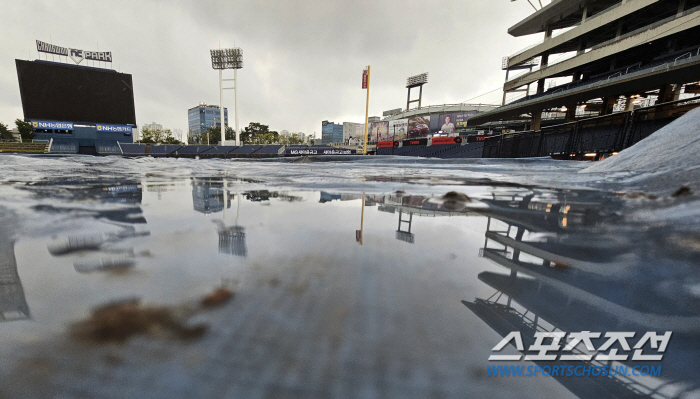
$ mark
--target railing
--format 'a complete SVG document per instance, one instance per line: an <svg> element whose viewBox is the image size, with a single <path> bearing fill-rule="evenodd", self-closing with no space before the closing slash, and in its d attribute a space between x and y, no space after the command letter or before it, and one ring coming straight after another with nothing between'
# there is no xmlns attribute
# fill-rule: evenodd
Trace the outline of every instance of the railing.
<svg viewBox="0 0 700 399"><path fill-rule="evenodd" d="M415 108L407 110L403 110L399 113L389 116L381 118L383 120L387 120L394 119L398 116L411 112L417 111L426 112L426 110L429 114L431 110L443 110L450 107L467 107L476 108L477 112L481 112L481 107L494 108L500 107L499 105L491 104L483 104L460 103L456 104L431 105Z"/></svg>
<svg viewBox="0 0 700 399"><path fill-rule="evenodd" d="M655 28L679 18L686 16L695 12L700 11L700 6L697 6L685 11L679 15L674 13L675 14L635 30L626 33L620 36L595 45L590 48L593 50L604 47L636 35L642 32ZM532 72L551 66L555 65L568 59L574 56L564 59L558 58L545 66L541 66L532 70ZM528 50L544 43L544 41L531 46L530 46L508 57L511 58L516 56ZM508 83L509 82L530 73L530 71L525 71L525 72L508 78ZM601 15L605 12L620 5L619 3L596 15ZM566 33L564 31L558 34Z"/></svg>
<svg viewBox="0 0 700 399"><path fill-rule="evenodd" d="M569 28L565 30L561 30L555 34L553 34L550 38L524 48L508 56L509 59L517 56L529 50L565 33L580 26L582 22L580 22L573 25ZM617 3L599 12L593 16L589 18L587 18L585 22L588 22L620 6L623 3Z"/></svg>
<svg viewBox="0 0 700 399"><path fill-rule="evenodd" d="M517 100L499 108L498 110L506 110L520 106L529 101L538 100L543 100L570 92L588 89L598 86L609 84L615 81L643 75L685 64L700 61L700 47L695 55L683 58L678 57L672 61L665 61L658 65L650 64L645 67L628 72L631 67L624 72L620 71L608 76L603 76L596 79L569 83L560 89L553 92L547 92L537 95L529 96L524 99Z"/></svg>

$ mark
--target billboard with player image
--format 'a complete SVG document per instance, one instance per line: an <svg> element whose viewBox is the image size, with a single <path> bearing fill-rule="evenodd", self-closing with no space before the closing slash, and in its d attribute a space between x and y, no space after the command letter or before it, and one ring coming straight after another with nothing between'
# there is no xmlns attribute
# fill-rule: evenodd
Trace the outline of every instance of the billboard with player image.
<svg viewBox="0 0 700 399"><path fill-rule="evenodd" d="M381 121L379 122L372 122L370 125L370 130L368 134L368 141L371 143L393 140L389 132L389 121Z"/></svg>
<svg viewBox="0 0 700 399"><path fill-rule="evenodd" d="M389 132L390 140L395 141L400 141L406 139L408 135L408 129L409 119L401 119L389 121L389 128L388 126Z"/></svg>

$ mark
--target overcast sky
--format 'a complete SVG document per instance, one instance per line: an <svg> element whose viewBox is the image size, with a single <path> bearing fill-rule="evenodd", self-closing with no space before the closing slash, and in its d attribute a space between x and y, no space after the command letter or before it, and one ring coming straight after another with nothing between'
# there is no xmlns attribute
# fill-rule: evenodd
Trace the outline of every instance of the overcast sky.
<svg viewBox="0 0 700 399"><path fill-rule="evenodd" d="M506 0L402 1L268 1L252 0L230 1L3 1L0 29L3 49L0 53L0 122L8 124L23 116L14 59L37 59L35 39L65 47L113 52L113 68L133 75L137 124L141 125L155 121L167 128L187 130L187 110L201 102L219 104L218 73L210 67L210 48L242 47L245 67L239 71L239 117L241 129L250 122L267 123L271 129L321 134L321 120L364 122L365 91L361 89L361 75L365 65L371 65L370 117L392 108L406 107L405 79L411 75L429 71L429 82L424 88L423 105L462 102L501 86L505 75L500 69L502 57L542 39L539 35L523 38L512 38L506 29L534 11L527 2ZM500 91L471 102L500 103ZM233 109L233 91L225 91L224 105Z"/></svg>

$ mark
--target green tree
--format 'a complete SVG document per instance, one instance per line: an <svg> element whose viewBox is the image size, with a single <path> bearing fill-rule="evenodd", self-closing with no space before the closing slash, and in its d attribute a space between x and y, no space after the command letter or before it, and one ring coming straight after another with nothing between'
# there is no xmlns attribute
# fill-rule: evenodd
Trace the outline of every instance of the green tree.
<svg viewBox="0 0 700 399"><path fill-rule="evenodd" d="M34 135L32 129L31 123L23 121L19 119L15 119L15 124L23 142L32 142Z"/></svg>
<svg viewBox="0 0 700 399"><path fill-rule="evenodd" d="M139 141L141 143L147 143L154 144L158 143L163 144L182 144L181 142L174 138L170 129L161 130L159 129L152 130L145 127L141 132L141 137Z"/></svg>
<svg viewBox="0 0 700 399"><path fill-rule="evenodd" d="M144 128L141 132L141 136L139 142L142 143L148 143L153 144L161 142L164 137L163 135L163 131L159 129L152 130L148 128Z"/></svg>
<svg viewBox="0 0 700 399"><path fill-rule="evenodd" d="M5 124L1 123L0 124L0 140L9 141L14 141L14 137Z"/></svg>
<svg viewBox="0 0 700 399"><path fill-rule="evenodd" d="M279 136L279 140L278 143L283 145L287 145L302 144L303 140L301 139L297 133L294 133L288 136Z"/></svg>
<svg viewBox="0 0 700 399"><path fill-rule="evenodd" d="M241 133L241 141L246 144L271 144L279 142L279 136L278 132L269 130L268 125L264 125L256 122L250 122L249 126L245 127Z"/></svg>

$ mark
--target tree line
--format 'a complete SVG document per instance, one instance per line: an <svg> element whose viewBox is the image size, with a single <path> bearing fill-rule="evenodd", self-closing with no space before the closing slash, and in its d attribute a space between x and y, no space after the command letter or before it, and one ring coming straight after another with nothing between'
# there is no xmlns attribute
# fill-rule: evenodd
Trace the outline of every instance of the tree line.
<svg viewBox="0 0 700 399"><path fill-rule="evenodd" d="M15 125L20 136L22 142L32 142L34 137L31 125L31 123L16 119L15 121ZM15 137L10 130L8 126L0 122L0 141L16 141Z"/></svg>

